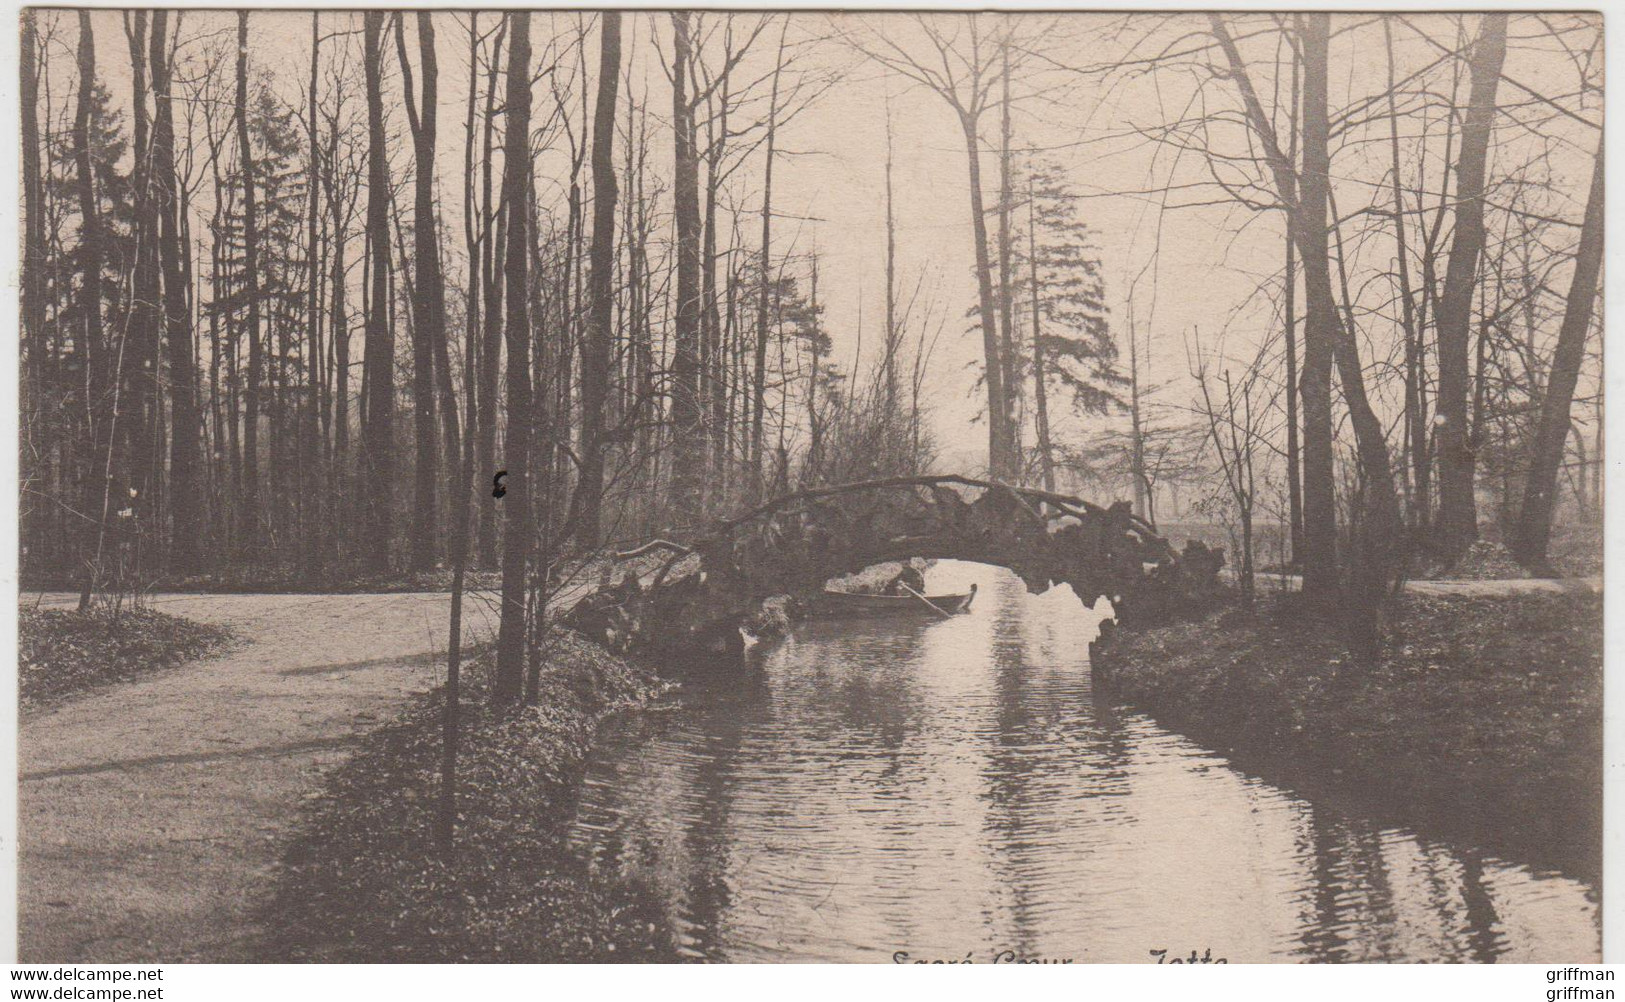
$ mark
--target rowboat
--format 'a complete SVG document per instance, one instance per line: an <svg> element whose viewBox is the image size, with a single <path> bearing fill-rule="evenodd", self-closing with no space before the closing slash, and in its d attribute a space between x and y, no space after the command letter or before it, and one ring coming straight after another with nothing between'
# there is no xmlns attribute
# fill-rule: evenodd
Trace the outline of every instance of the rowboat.
<svg viewBox="0 0 1625 1002"><path fill-rule="evenodd" d="M814 613L826 617L851 617L860 616L933 614L933 606L943 614L949 615L962 613L968 610L976 594L974 585L969 593L926 596L896 595L852 593L825 590L815 604Z"/></svg>

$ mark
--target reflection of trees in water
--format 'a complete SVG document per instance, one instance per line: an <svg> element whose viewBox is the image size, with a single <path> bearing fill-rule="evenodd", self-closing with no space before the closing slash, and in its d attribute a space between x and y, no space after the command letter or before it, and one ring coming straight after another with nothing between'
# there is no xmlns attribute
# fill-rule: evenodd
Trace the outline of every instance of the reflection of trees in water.
<svg viewBox="0 0 1625 1002"><path fill-rule="evenodd" d="M1436 846L1414 846L1422 879L1416 883L1426 907L1428 920L1421 928L1436 934L1431 950L1420 950L1406 939L1407 919L1399 913L1382 835L1374 826L1350 823L1326 809L1305 801L1299 816L1304 824L1297 841L1298 855L1309 863L1308 908L1300 923L1299 951L1311 960L1327 962L1416 959L1434 952L1443 960L1493 962L1504 948L1500 918L1486 887L1483 857L1475 850L1452 851Z"/></svg>
<svg viewBox="0 0 1625 1002"><path fill-rule="evenodd" d="M740 673L741 691L732 698L708 700L698 726L689 730L685 737L682 760L691 764L682 774L693 794L683 799L696 807L687 817L681 839L691 864L687 869L684 894L694 947L708 960L725 961L726 919L732 900L728 879L735 839L730 835L737 765L748 727L757 723L758 716L770 706L763 675L748 668Z"/></svg>
<svg viewBox="0 0 1625 1002"><path fill-rule="evenodd" d="M1339 900L1344 888L1342 881L1341 851L1332 820L1314 804L1305 804L1302 811L1303 829L1298 838L1298 855L1310 860L1310 912L1300 924L1298 940L1309 959L1324 963L1357 960L1349 949L1349 940L1354 938Z"/></svg>
<svg viewBox="0 0 1625 1002"><path fill-rule="evenodd" d="M600 752L608 764L589 793L588 839L602 869L623 879L632 913L679 935L691 956L742 959L757 947L848 957L860 942L938 950L951 938L961 954L985 937L1022 955L1043 954L1101 917L1135 926L1159 921L1133 904L1164 837L1179 845L1209 835L1168 831L1153 790L1136 783L1143 755L1166 756L1161 729L1122 718L1090 682L1082 639L1089 617L1070 608L1026 601L1015 579L999 580L971 619L811 625L743 667L707 665L687 685L682 713L647 718ZM1285 945L1300 959L1323 961L1418 959L1490 961L1512 947L1488 885L1499 868L1476 853L1384 830L1336 798L1273 794L1284 807L1274 818L1290 819L1291 848L1276 842L1264 864L1290 859L1301 876L1285 900L1295 923ZM1175 791L1199 803L1168 817L1178 826L1224 806L1209 791L1220 787ZM1498 892L1520 930L1530 903L1514 882ZM1085 907L1056 893L1088 874L1093 904Z"/></svg>
<svg viewBox="0 0 1625 1002"><path fill-rule="evenodd" d="M711 960L725 960L743 907L754 907L761 916L746 918L746 925L768 923L796 902L787 898L756 902L742 901L735 885L753 853L782 851L777 841L790 827L778 822L815 817L824 809L817 796L831 790L836 774L818 767L847 757L878 762L872 795L900 799L923 778L909 767L908 745L919 730L919 703L912 670L897 670L903 657L918 648L917 626L890 637L857 638L814 624L802 637L748 657L745 665L697 665L685 687L684 710L668 719L657 736L627 744L606 790L614 819L607 832L593 835L602 860L619 859L630 891L639 885L663 899L664 923L680 930L689 950ZM808 776L784 776L762 785L758 770L782 768L787 751L809 766Z"/></svg>
<svg viewBox="0 0 1625 1002"><path fill-rule="evenodd" d="M1492 962L1502 950L1502 939L1499 932L1500 918L1485 883L1485 871L1481 854L1474 849L1461 853L1462 893L1464 906L1465 928L1470 960L1482 963Z"/></svg>
<svg viewBox="0 0 1625 1002"><path fill-rule="evenodd" d="M990 591L995 609L992 650L995 716L981 797L989 805L983 823L997 884L1009 895L1009 929L997 929L998 946L1026 956L1043 953L1034 919L1035 874L1042 869L1041 846L1047 833L1079 819L1057 817L1056 805L1087 800L1092 816L1085 823L1112 823L1112 816L1127 816L1129 750L1118 716L1094 697L1084 662L1088 650L1081 638L1067 636L1073 624L1058 625L1060 615L1087 616L1081 605L1064 613L1052 608L1042 615L1027 607L1021 584L1004 578ZM1026 749L1060 740L1068 744L1066 755L1029 755ZM1076 650L1060 646L1076 642Z"/></svg>

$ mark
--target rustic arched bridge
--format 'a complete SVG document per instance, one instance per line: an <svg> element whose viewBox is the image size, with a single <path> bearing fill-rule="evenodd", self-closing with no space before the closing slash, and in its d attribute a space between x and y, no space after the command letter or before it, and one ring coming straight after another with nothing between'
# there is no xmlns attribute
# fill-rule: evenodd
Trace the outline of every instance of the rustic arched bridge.
<svg viewBox="0 0 1625 1002"><path fill-rule="evenodd" d="M952 475L899 478L803 490L782 496L712 526L702 539L683 545L662 541L622 556L663 548L670 553L658 568L640 575L627 571L575 606L565 623L619 650L737 643L739 626L755 623L765 600L781 594L804 600L818 594L828 580L878 563L915 557L975 561L1009 568L1035 593L1064 582L1090 607L1102 596L1110 599L1121 623L1148 622L1197 605L1212 591L1223 554L1192 543L1179 555L1123 502L1104 508L1071 496Z"/></svg>

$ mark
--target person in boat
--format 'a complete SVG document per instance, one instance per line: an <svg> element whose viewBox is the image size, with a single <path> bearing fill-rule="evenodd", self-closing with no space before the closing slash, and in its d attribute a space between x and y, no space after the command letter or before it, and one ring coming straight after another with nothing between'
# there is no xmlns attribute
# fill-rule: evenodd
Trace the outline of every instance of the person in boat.
<svg viewBox="0 0 1625 1002"><path fill-rule="evenodd" d="M905 596L910 593L908 589L912 589L916 593L923 593L925 586L923 573L911 565L905 565L899 573L890 580L883 594L899 596Z"/></svg>

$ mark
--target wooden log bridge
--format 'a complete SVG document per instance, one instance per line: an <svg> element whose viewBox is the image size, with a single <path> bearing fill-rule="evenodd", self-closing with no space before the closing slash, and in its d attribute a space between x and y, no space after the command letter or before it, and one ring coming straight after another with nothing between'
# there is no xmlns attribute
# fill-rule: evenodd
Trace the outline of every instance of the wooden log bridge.
<svg viewBox="0 0 1625 1002"><path fill-rule="evenodd" d="M828 580L878 563L913 558L968 560L1005 567L1019 576L1034 594L1064 582L1091 608L1102 596L1111 600L1119 622L1128 625L1164 620L1201 607L1216 589L1223 553L1192 542L1179 554L1123 501L1104 508L1076 497L956 475L885 479L795 491L714 524L694 542L659 540L619 555L630 559L663 549L668 554L655 570L621 572L567 613L564 623L618 651L697 647L730 648L740 645L740 627L759 633L768 627L763 601L781 595L801 602L819 595Z"/></svg>

